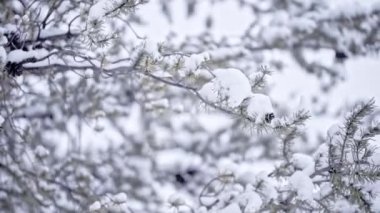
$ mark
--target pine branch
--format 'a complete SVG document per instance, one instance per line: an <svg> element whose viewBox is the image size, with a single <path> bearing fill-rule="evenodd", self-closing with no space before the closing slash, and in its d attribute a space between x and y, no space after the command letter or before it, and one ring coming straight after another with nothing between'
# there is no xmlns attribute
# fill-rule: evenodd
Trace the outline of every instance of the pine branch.
<svg viewBox="0 0 380 213"><path fill-rule="evenodd" d="M345 156L346 143L347 144L349 140L351 140L358 129L358 127L362 122L363 118L373 112L373 111L375 107L374 105L375 103L374 99L372 99L366 103L361 103L357 106L355 108L345 120L344 126L343 126L345 131L343 134L342 139L342 143L339 163L342 164Z"/></svg>

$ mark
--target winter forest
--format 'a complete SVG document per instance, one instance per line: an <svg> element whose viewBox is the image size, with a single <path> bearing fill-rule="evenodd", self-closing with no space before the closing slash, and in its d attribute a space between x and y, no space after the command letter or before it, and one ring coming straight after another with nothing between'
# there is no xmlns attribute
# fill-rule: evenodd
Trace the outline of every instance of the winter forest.
<svg viewBox="0 0 380 213"><path fill-rule="evenodd" d="M380 100L380 0L0 0L0 212L19 213L91 212L164 213L343 212L380 212L380 108L376 108Z"/></svg>

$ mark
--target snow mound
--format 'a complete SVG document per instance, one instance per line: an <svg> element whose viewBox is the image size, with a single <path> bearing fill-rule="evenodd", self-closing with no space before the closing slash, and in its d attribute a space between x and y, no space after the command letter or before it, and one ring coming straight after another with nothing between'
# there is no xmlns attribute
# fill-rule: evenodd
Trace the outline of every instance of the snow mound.
<svg viewBox="0 0 380 213"><path fill-rule="evenodd" d="M271 102L270 98L267 96L263 94L252 94L249 99L248 101L247 112L249 116L254 117L259 121L264 119L266 115L274 112Z"/></svg>
<svg viewBox="0 0 380 213"><path fill-rule="evenodd" d="M251 86L248 79L240 70L232 68L226 69L217 69L213 71L215 78L211 81L205 84L199 91L200 94L209 101L214 102L225 100L230 107L236 107L240 105L244 99L251 95Z"/></svg>
<svg viewBox="0 0 380 213"><path fill-rule="evenodd" d="M295 167L302 170L307 174L310 175L314 172L315 164L313 157L300 153L294 153L292 157L292 162Z"/></svg>
<svg viewBox="0 0 380 213"><path fill-rule="evenodd" d="M313 190L314 186L312 181L308 175L301 171L297 171L290 177L289 181L292 189L296 191L298 196L298 199L305 201L312 201L313 199Z"/></svg>

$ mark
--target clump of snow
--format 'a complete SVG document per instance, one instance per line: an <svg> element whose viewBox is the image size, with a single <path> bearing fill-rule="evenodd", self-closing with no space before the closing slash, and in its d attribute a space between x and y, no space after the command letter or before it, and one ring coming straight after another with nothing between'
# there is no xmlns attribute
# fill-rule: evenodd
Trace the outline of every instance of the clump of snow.
<svg viewBox="0 0 380 213"><path fill-rule="evenodd" d="M255 93L257 94L252 94L248 100L247 112L249 116L254 117L255 117L259 120L263 120L264 119L266 114L275 112L274 111L271 102L270 98L267 96L263 94L261 94Z"/></svg>
<svg viewBox="0 0 380 213"><path fill-rule="evenodd" d="M298 196L298 199L305 201L312 201L313 199L313 192L314 186L312 181L309 176L302 171L297 171L290 177L289 181L292 189L296 191Z"/></svg>
<svg viewBox="0 0 380 213"><path fill-rule="evenodd" d="M112 2L113 1L105 0L100 0L92 6L89 11L88 17L88 21L94 21L98 19L100 19L105 16L105 15L109 9Z"/></svg>
<svg viewBox="0 0 380 213"><path fill-rule="evenodd" d="M68 29L64 29L58 28L52 27L54 28L50 28L41 30L40 34L40 38L46 38L55 36L62 35L66 34L68 31Z"/></svg>
<svg viewBox="0 0 380 213"><path fill-rule="evenodd" d="M320 167L327 167L328 165L328 152L329 148L327 144L323 143L325 144L321 144L318 148L314 153L313 156L315 160L317 160L316 164Z"/></svg>
<svg viewBox="0 0 380 213"><path fill-rule="evenodd" d="M50 154L49 150L48 150L44 147L40 145L38 145L35 149L34 151L36 155L40 158L42 158L46 157Z"/></svg>
<svg viewBox="0 0 380 213"><path fill-rule="evenodd" d="M218 161L217 166L218 169L220 174L231 174L236 175L237 172L238 174L239 167L232 159L224 158L222 158L222 159Z"/></svg>
<svg viewBox="0 0 380 213"><path fill-rule="evenodd" d="M90 205L88 209L89 209L90 212L97 212L101 210L108 210L111 212L121 212L119 211L125 212L129 212L128 209L126 202L127 200L127 196L124 192L113 195L107 194L103 196L100 200L96 201Z"/></svg>
<svg viewBox="0 0 380 213"><path fill-rule="evenodd" d="M6 45L8 42L8 40L4 35L0 34L0 45Z"/></svg>
<svg viewBox="0 0 380 213"><path fill-rule="evenodd" d="M0 72L2 71L6 63L7 57L7 55L6 51L3 46L0 46Z"/></svg>
<svg viewBox="0 0 380 213"><path fill-rule="evenodd" d="M247 191L240 195L238 199L238 203L242 206L244 206L244 212L257 212L260 208L262 204L263 203L261 198L256 192L252 191Z"/></svg>
<svg viewBox="0 0 380 213"><path fill-rule="evenodd" d="M315 29L317 26L316 22L313 20L306 18L302 17L304 18L298 18L291 20L290 25L292 28L298 31L303 32L310 33L315 30Z"/></svg>
<svg viewBox="0 0 380 213"><path fill-rule="evenodd" d="M5 1L6 3L6 7L8 7L17 14L22 14L24 11L24 7L20 1Z"/></svg>
<svg viewBox="0 0 380 213"><path fill-rule="evenodd" d="M23 51L23 50L18 49L9 52L7 57L7 61L17 63L19 63L27 59L35 58L37 60L47 56L49 53L47 50L41 49L27 51Z"/></svg>
<svg viewBox="0 0 380 213"><path fill-rule="evenodd" d="M257 120L264 120L266 115L274 112L271 101L269 97L263 94L256 93L252 93L250 83L248 78L242 71L232 68L227 69L216 69L211 73L216 76L209 82L204 85L199 91L200 95L210 102L217 103L226 103L227 106L234 108L243 105L248 108L246 108L248 116L257 118Z"/></svg>
<svg viewBox="0 0 380 213"><path fill-rule="evenodd" d="M282 26L275 26L269 27L269 26L263 29L263 39L267 44L271 44L276 42L279 40L285 40L291 37L292 32L291 31L289 28L290 27Z"/></svg>
<svg viewBox="0 0 380 213"><path fill-rule="evenodd" d="M341 128L338 124L334 124L336 125L333 125L329 128L327 132L327 137L328 135L327 141L332 144L339 144L339 137L336 137L340 134Z"/></svg>
<svg viewBox="0 0 380 213"><path fill-rule="evenodd" d="M316 199L320 199L326 196L331 193L333 189L332 188L331 184L329 183L325 183L327 182L323 183L320 186L319 184L319 189Z"/></svg>
<svg viewBox="0 0 380 213"><path fill-rule="evenodd" d="M161 54L159 50L159 45L158 43L153 41L153 40L146 39L144 44L144 48L147 53L151 54L153 58L157 58L161 56Z"/></svg>
<svg viewBox="0 0 380 213"><path fill-rule="evenodd" d="M205 69L195 69L197 70L193 71L193 74L196 76L198 77L196 78L211 80L213 77L210 71L209 71Z"/></svg>
<svg viewBox="0 0 380 213"><path fill-rule="evenodd" d="M338 134L339 133L341 128L340 127L338 124L334 124L336 125L332 125L328 130L327 135L330 137L332 137Z"/></svg>
<svg viewBox="0 0 380 213"><path fill-rule="evenodd" d="M96 201L89 206L89 210L90 212L100 210L101 208L101 203L98 201Z"/></svg>
<svg viewBox="0 0 380 213"><path fill-rule="evenodd" d="M158 71L153 71L152 74L155 74L153 75L161 78L168 78L173 77L172 74L171 74L168 72L161 70L156 70Z"/></svg>
<svg viewBox="0 0 380 213"><path fill-rule="evenodd" d="M51 192L55 190L56 190L56 186L53 184L43 180L40 180L38 183L39 187L43 190L47 192Z"/></svg>
<svg viewBox="0 0 380 213"><path fill-rule="evenodd" d="M113 195L113 201L116 203L123 203L127 201L127 195L123 192L119 193L115 195Z"/></svg>
<svg viewBox="0 0 380 213"><path fill-rule="evenodd" d="M268 177L268 172L260 172L256 174L250 171L249 171L242 174L237 174L237 180L242 183L249 184L253 183L253 185L260 185L260 194L263 196L264 200L268 201L272 199L276 199L278 195L278 193L275 187L275 181L272 179Z"/></svg>
<svg viewBox="0 0 380 213"><path fill-rule="evenodd" d="M310 175L314 172L315 164L314 160L311 156L300 153L294 153L292 157L292 162L295 167L302 170L308 175Z"/></svg>
<svg viewBox="0 0 380 213"><path fill-rule="evenodd" d="M216 76L212 81L205 84L199 91L199 92L203 97L212 102L216 102L226 100L229 107L236 107L240 105L243 100L251 95L251 87L248 79L240 70L232 68L227 69L217 69L212 72Z"/></svg>
<svg viewBox="0 0 380 213"><path fill-rule="evenodd" d="M1 45L4 45L8 43L8 41L6 37L1 34L0 35L0 72L2 71L6 63L7 59L7 54L5 48Z"/></svg>
<svg viewBox="0 0 380 213"><path fill-rule="evenodd" d="M359 208L355 205L351 204L346 200L339 200L335 202L332 210L336 212L340 212L351 213L358 212Z"/></svg>
<svg viewBox="0 0 380 213"><path fill-rule="evenodd" d="M353 139L356 140L361 140L361 139L364 133L365 135L365 132L360 131L356 131L353 136Z"/></svg>
<svg viewBox="0 0 380 213"><path fill-rule="evenodd" d="M347 1L337 1L333 8L332 8L321 15L321 19L325 18L326 19L333 19L344 18L348 19L370 14L372 12L377 9L376 6L377 1L359 1Z"/></svg>
<svg viewBox="0 0 380 213"><path fill-rule="evenodd" d="M261 67L259 71L255 72L252 72L252 73L248 75L248 77L252 83L252 84L256 84L255 83L263 80L269 85L273 84L274 82L272 80L272 76L267 73L264 72L270 68L262 67Z"/></svg>
<svg viewBox="0 0 380 213"><path fill-rule="evenodd" d="M141 133L143 129L141 121L142 112L139 104L133 104L131 107L129 117L125 120L123 120L123 124L124 124L126 131L127 129L127 134L132 135L136 137L138 137L142 135Z"/></svg>
<svg viewBox="0 0 380 213"><path fill-rule="evenodd" d="M210 60L210 55L207 53L200 53L198 54L193 54L189 57L184 58L184 69L187 71L193 71L199 68L200 65L205 61Z"/></svg>
<svg viewBox="0 0 380 213"><path fill-rule="evenodd" d="M372 211L375 212L380 212L380 196L378 195L375 199L371 208Z"/></svg>
<svg viewBox="0 0 380 213"><path fill-rule="evenodd" d="M201 197L201 199L202 203L206 206L210 206L212 205L218 201L218 198L217 197L209 196L211 197L205 196L203 197Z"/></svg>
<svg viewBox="0 0 380 213"><path fill-rule="evenodd" d="M182 196L178 194L174 194L170 196L168 200L169 203L174 206L178 206L185 205L186 203L184 197L182 197Z"/></svg>

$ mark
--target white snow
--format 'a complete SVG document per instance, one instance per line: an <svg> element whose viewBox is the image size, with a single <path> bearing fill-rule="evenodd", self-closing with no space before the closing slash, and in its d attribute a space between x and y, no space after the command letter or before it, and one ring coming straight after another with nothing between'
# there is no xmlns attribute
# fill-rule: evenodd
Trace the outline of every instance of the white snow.
<svg viewBox="0 0 380 213"><path fill-rule="evenodd" d="M311 156L300 153L294 153L292 157L292 162L295 167L299 169L302 169L305 174L310 175L314 172L315 168L315 164L314 160Z"/></svg>
<svg viewBox="0 0 380 213"><path fill-rule="evenodd" d="M34 151L37 156L41 158L43 158L49 155L50 154L49 150L48 150L44 147L40 145L38 145L35 149Z"/></svg>
<svg viewBox="0 0 380 213"><path fill-rule="evenodd" d="M340 139L339 135L341 131L341 127L337 124L335 124L333 125L328 129L327 133L327 137L326 141L331 144L340 144L341 137Z"/></svg>
<svg viewBox="0 0 380 213"><path fill-rule="evenodd" d="M27 59L33 58L40 59L47 56L50 53L46 50L42 49L35 50L25 51L18 49L16 50L10 51L8 54L7 61L12 62L19 63Z"/></svg>
<svg viewBox="0 0 380 213"><path fill-rule="evenodd" d="M123 203L127 201L127 195L125 193L121 192L122 193L119 193L115 195L113 195L113 201L116 203Z"/></svg>
<svg viewBox="0 0 380 213"><path fill-rule="evenodd" d="M210 80L214 78L210 71L209 71L205 69L198 69L194 71L193 70L193 74L198 78Z"/></svg>
<svg viewBox="0 0 380 213"><path fill-rule="evenodd" d="M261 94L256 93L251 95L248 101L247 111L248 115L252 117L256 117L259 121L264 119L266 114L275 112L274 111L271 102L270 98L267 95Z"/></svg>
<svg viewBox="0 0 380 213"><path fill-rule="evenodd" d="M18 14L22 14L24 11L24 7L21 3L20 1L6 1L6 7L10 7L12 10L13 11L17 13Z"/></svg>
<svg viewBox="0 0 380 213"><path fill-rule="evenodd" d="M68 31L68 29L54 28L47 28L49 29L45 29L41 30L40 37L41 38L53 37L54 36L63 35L67 33Z"/></svg>
<svg viewBox="0 0 380 213"><path fill-rule="evenodd" d="M373 11L377 9L379 9L379 2L378 0L366 1L362 1L356 0L346 1L338 0L336 1L332 1L331 8L331 9L326 12L322 17L332 19L342 17L347 18L356 17L362 15L366 15Z"/></svg>
<svg viewBox="0 0 380 213"><path fill-rule="evenodd" d="M115 195L107 194L101 197L100 200L96 201L89 206L89 211L92 212L97 212L101 210L107 210L111 212L127 212L128 207L126 204L127 196L126 194L122 192Z"/></svg>
<svg viewBox="0 0 380 213"><path fill-rule="evenodd" d="M256 192L252 191L248 192L245 192L239 196L238 201L238 202L241 206L245 206L244 211L245 212L257 212L260 208L263 202L262 201L261 197Z"/></svg>
<svg viewBox="0 0 380 213"><path fill-rule="evenodd" d="M146 39L144 44L144 48L146 52L152 56L153 58L157 58L161 56L161 53L159 51L159 47L158 43L152 40L148 39Z"/></svg>
<svg viewBox="0 0 380 213"><path fill-rule="evenodd" d="M289 181L292 189L296 191L298 196L298 199L305 201L312 201L313 199L313 190L314 186L312 181L309 176L302 171L297 171L290 177Z"/></svg>
<svg viewBox="0 0 380 213"><path fill-rule="evenodd" d="M320 145L314 153L313 156L316 161L318 159L317 165L320 167L327 167L328 165L328 152L329 148L327 144L325 143L324 143Z"/></svg>
<svg viewBox="0 0 380 213"><path fill-rule="evenodd" d="M141 136L143 129L143 127L141 121L142 112L139 104L133 104L130 111L130 117L129 115L128 119L124 119L121 121L119 122L122 122L126 130L126 134L136 136Z"/></svg>
<svg viewBox="0 0 380 213"><path fill-rule="evenodd" d="M236 107L240 105L243 100L251 95L251 86L247 77L243 73L243 72L237 69L231 68L226 69L217 69L212 72L216 76L212 81L205 84L199 91L199 92L203 97L212 102L216 102L226 100L229 107Z"/></svg>
<svg viewBox="0 0 380 213"><path fill-rule="evenodd" d="M380 196L377 196L374 201L372 206L371 209L373 212L380 212Z"/></svg>
<svg viewBox="0 0 380 213"><path fill-rule="evenodd" d="M197 54L193 54L189 57L185 57L184 60L184 67L185 71L193 71L199 68L199 67L202 63L202 62L206 61L210 59L210 55L207 53L201 53Z"/></svg>
<svg viewBox="0 0 380 213"><path fill-rule="evenodd" d="M270 26L266 28L265 28L262 35L265 42L269 44L276 42L278 40L283 40L288 39L291 35L291 30L288 28L290 27L280 26Z"/></svg>
<svg viewBox="0 0 380 213"><path fill-rule="evenodd" d="M260 189L261 194L266 201L268 201L272 199L276 199L278 195L278 193L275 187L275 180L272 179L268 177L268 173L270 173L269 171L267 172L263 171L258 173L256 172L252 172L252 169L249 170L244 168L240 170L247 170L247 172L239 174L236 175L236 179L239 183L246 184L251 184L255 185L259 183L260 183ZM257 165L253 165L254 168ZM260 164L262 163L257 163Z"/></svg>
<svg viewBox="0 0 380 213"><path fill-rule="evenodd" d="M178 206L185 205L186 203L184 197L179 194L174 194L170 196L168 200L169 203L174 206Z"/></svg>
<svg viewBox="0 0 380 213"><path fill-rule="evenodd" d="M218 198L216 197L209 196L211 197L206 196L205 197L201 197L201 199L202 203L206 206L210 206L214 204L216 201L217 203Z"/></svg>
<svg viewBox="0 0 380 213"><path fill-rule="evenodd" d="M236 107L242 104L246 105L247 109L247 113L249 116L257 118L259 120L263 120L266 114L274 112L271 101L269 97L263 94L256 93L252 93L250 83L248 78L242 71L232 68L227 69L217 69L211 72L216 76L212 80L204 85L199 91L202 97L214 103L222 103L226 102L228 107Z"/></svg>
<svg viewBox="0 0 380 213"><path fill-rule="evenodd" d="M154 53L158 51L154 49L157 43L153 43L148 49L146 46L145 50L149 53L155 58L160 59L158 60L164 59L169 64L176 65L178 64L180 68L178 73L176 73L183 77L187 76L190 74L198 76L204 74L208 75L207 74L204 69L203 71L201 64L209 60L210 60L210 54L207 52L196 53L183 55L181 54L166 55L161 57L159 57L160 55ZM200 70L202 71L197 71Z"/></svg>
<svg viewBox="0 0 380 213"><path fill-rule="evenodd" d="M332 138L337 135L340 131L340 126L337 124L333 124L335 125L331 125L327 132L327 136L331 138Z"/></svg>
<svg viewBox="0 0 380 213"><path fill-rule="evenodd" d="M156 71L152 71L152 74L157 77L164 78L168 78L173 77L170 73L162 70L158 70Z"/></svg>
<svg viewBox="0 0 380 213"><path fill-rule="evenodd" d="M100 209L101 207L101 203L98 201L96 201L89 206L89 211L96 211Z"/></svg>
<svg viewBox="0 0 380 213"><path fill-rule="evenodd" d="M297 192L299 196L306 194L312 196L313 187L309 181L310 170L315 164L313 160L308 156L298 153L293 155L292 162L296 168L303 170L293 174L290 180L291 185ZM264 115L265 111L273 111L272 106L268 97L262 94L253 94L249 93L248 98L251 98L248 106L248 110L251 115ZM193 156L189 157L184 157L181 153L169 151L166 153L160 153L160 161L158 161L160 166L171 168L177 165L187 164L188 161L192 161ZM220 121L210 117L210 118L197 119L198 121L204 129L211 133L218 131L224 127L220 123ZM219 95L220 90L216 88L220 87L223 93L228 97L233 97L230 89L221 88L222 83L218 82L220 77L215 74L216 78L207 86L211 89L210 93L215 93ZM186 61L185 67L195 69L202 62L203 58L195 54L195 57ZM221 210L221 212L240 213L241 211L238 205L232 204ZM308 31L308 29L313 27L313 23L303 22L295 22L293 26L298 27L302 30ZM315 155L319 154L326 153L327 147L324 143L318 150ZM343 202L337 202L336 205L337 210L342 210L345 205L348 205ZM142 118L138 117L133 121L131 121L127 129L134 129L133 124L135 120L139 120ZM98 209L101 207L99 202L95 202L93 208ZM380 205L373 205L374 211L380 211ZM299 189L305 186L311 191L307 192ZM5 59L7 56L4 49L4 54L1 54L1 45L0 47L0 62L1 60L1 55L5 55ZM227 50L225 53L221 54L221 58L225 56L228 52ZM305 90L310 90L311 86L309 87L304 86ZM97 3L106 3L107 1L101 0ZM331 131L329 135L334 135L336 131ZM96 8L90 8L94 14L96 9ZM268 35L269 40L274 35ZM219 57L216 53L214 58L215 59ZM154 51L158 52L156 46ZM264 96L258 99L257 96ZM375 202L380 200L378 197ZM99 15L100 14L95 14L94 17ZM353 8L349 8L351 12ZM230 87L230 83L226 86ZM366 84L370 86L374 84ZM99 9L104 10L104 7ZM240 106L240 103L236 104ZM264 105L268 105L265 108ZM215 123L211 123L212 120ZM302 19L301 21L306 21ZM228 81L224 79L223 81Z"/></svg>
<svg viewBox="0 0 380 213"><path fill-rule="evenodd" d="M7 57L7 55L6 51L3 46L0 46L0 72L2 71L6 63Z"/></svg>
<svg viewBox="0 0 380 213"><path fill-rule="evenodd" d="M100 0L92 6L89 11L88 20L89 21L94 21L103 17L106 13L110 6L110 2L112 1L106 0Z"/></svg>
<svg viewBox="0 0 380 213"><path fill-rule="evenodd" d="M336 212L343 212L348 213L361 212L358 210L360 209L356 207L358 206L354 204L350 204L347 200L342 200L344 199L336 201L333 205L333 209L332 210Z"/></svg>
<svg viewBox="0 0 380 213"><path fill-rule="evenodd" d="M301 18L292 19L290 23L290 26L294 29L298 31L310 33L311 32L317 27L316 21L303 17Z"/></svg>
<svg viewBox="0 0 380 213"><path fill-rule="evenodd" d="M0 34L0 46L3 45L7 44L8 42L8 40L4 35ZM0 28L0 32L1 34L1 30Z"/></svg>

